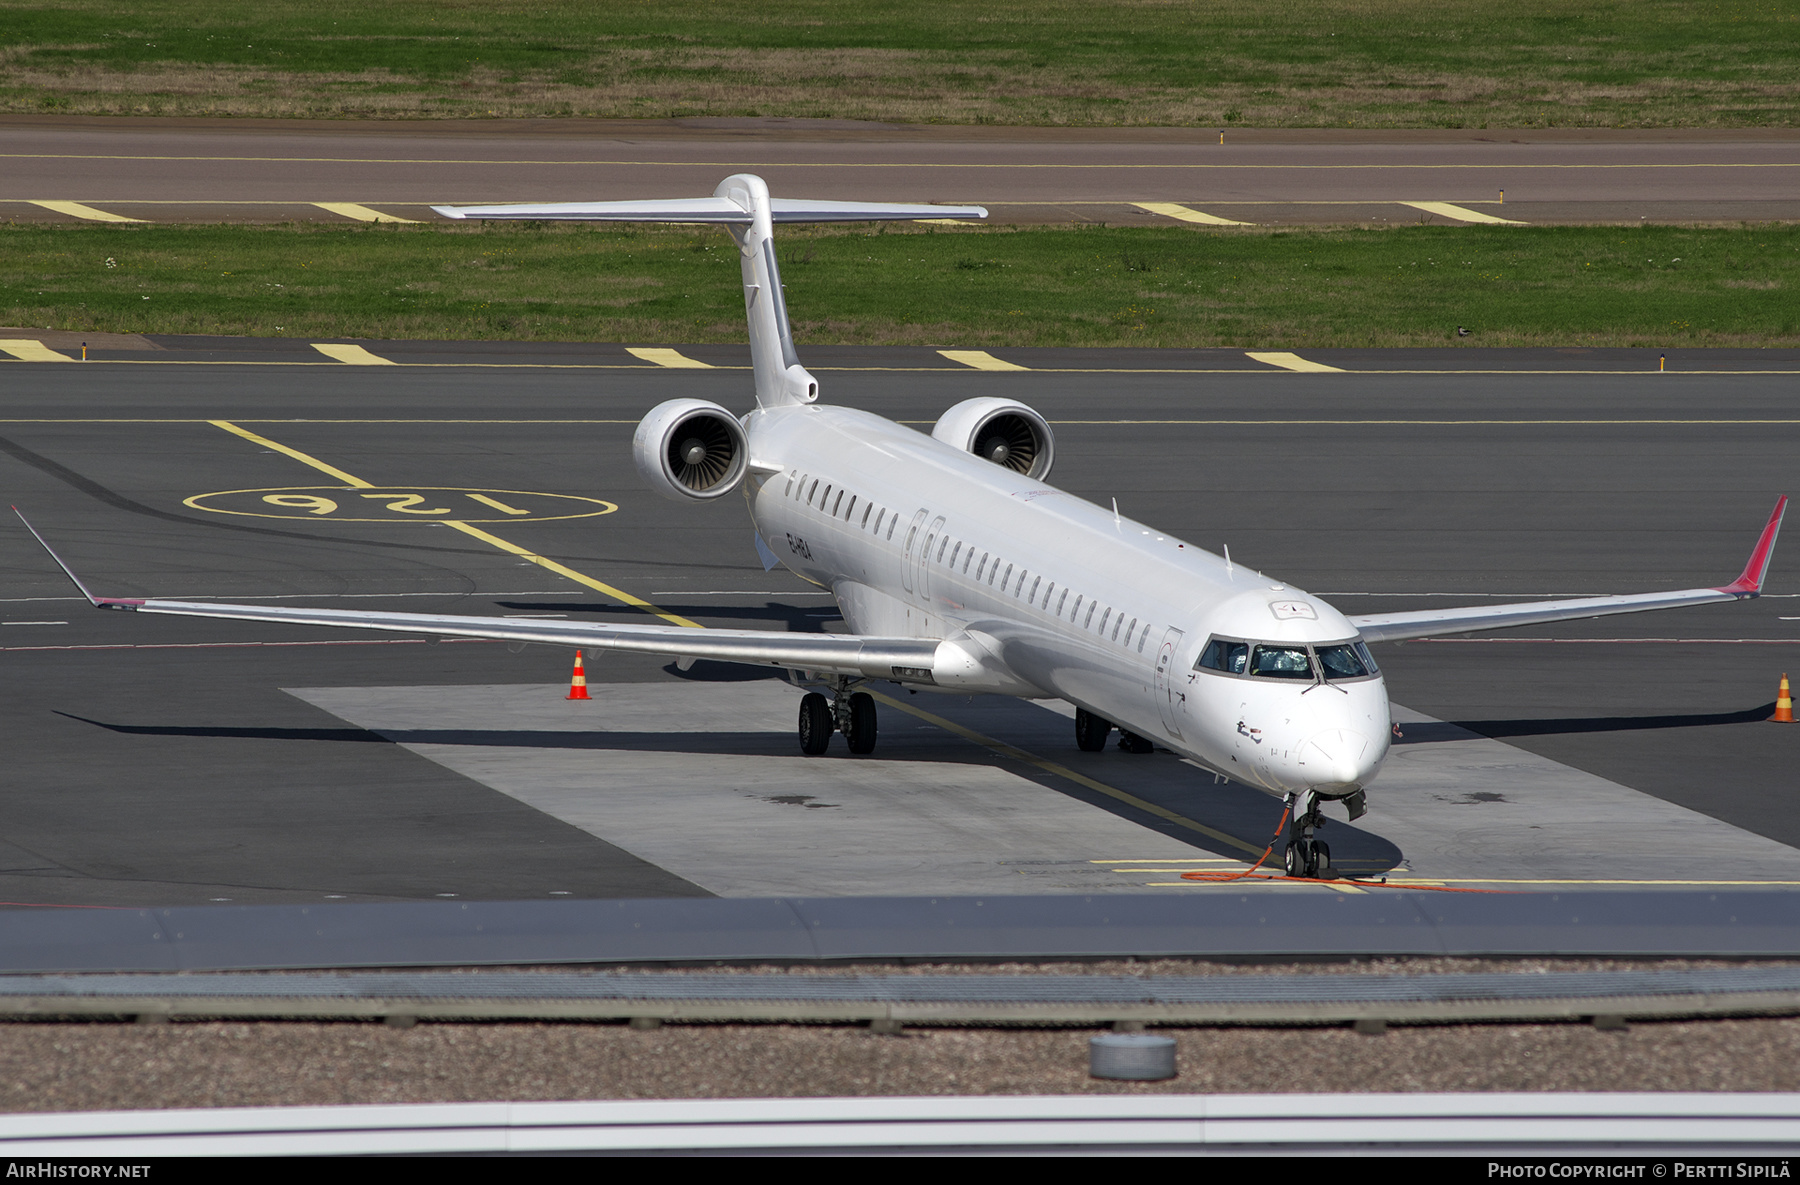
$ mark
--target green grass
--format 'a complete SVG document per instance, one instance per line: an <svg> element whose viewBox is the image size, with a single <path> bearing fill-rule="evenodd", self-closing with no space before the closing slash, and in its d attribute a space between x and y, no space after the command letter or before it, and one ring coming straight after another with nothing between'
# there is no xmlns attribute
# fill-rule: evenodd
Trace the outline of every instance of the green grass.
<svg viewBox="0 0 1800 1185"><path fill-rule="evenodd" d="M789 0L765 6L737 0L614 0L321 0L285 5L231 0L7 0L0 23L0 112L338 117L777 116L962 123L1442 127L1629 126L1792 126L1800 121L1800 7L1790 0L1231 0Z"/></svg>
<svg viewBox="0 0 1800 1185"><path fill-rule="evenodd" d="M1740 228L1490 227L1236 231L1122 228L828 229L783 233L779 253L800 343L926 344L943 347L1073 345L1281 347L1429 345L1800 345L1800 225ZM723 232L517 224L462 226L125 226L11 224L0 226L0 325L92 331L396 338L720 342L745 339L736 253Z"/></svg>

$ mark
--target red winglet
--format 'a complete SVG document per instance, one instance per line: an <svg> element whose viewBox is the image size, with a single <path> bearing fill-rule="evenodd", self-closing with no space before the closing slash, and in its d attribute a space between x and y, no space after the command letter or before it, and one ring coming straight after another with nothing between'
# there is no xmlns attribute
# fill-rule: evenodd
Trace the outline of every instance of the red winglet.
<svg viewBox="0 0 1800 1185"><path fill-rule="evenodd" d="M1742 596L1759 596L1789 498L1785 495L1779 498L1755 548L1739 578L1731 584L1719 588L1715 591Z"/></svg>

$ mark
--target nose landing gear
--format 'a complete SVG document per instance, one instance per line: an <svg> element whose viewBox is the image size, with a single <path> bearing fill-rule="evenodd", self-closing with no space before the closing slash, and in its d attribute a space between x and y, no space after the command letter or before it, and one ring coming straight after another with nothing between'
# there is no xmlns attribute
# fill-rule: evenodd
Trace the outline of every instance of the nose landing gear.
<svg viewBox="0 0 1800 1185"><path fill-rule="evenodd" d="M875 749L878 731L876 705L872 696L864 692L849 692L849 680L839 680L833 687L832 699L815 691L804 696L799 709L798 738L802 752L809 756L822 755L827 751L833 731L841 731L846 738L851 754L866 755Z"/></svg>
<svg viewBox="0 0 1800 1185"><path fill-rule="evenodd" d="M1314 838L1315 830L1326 825L1327 821L1319 809L1320 800L1315 791L1305 791L1300 800L1300 808L1291 822L1289 832L1290 838L1284 850L1284 866L1287 877L1317 879L1331 877L1330 850L1327 844Z"/></svg>

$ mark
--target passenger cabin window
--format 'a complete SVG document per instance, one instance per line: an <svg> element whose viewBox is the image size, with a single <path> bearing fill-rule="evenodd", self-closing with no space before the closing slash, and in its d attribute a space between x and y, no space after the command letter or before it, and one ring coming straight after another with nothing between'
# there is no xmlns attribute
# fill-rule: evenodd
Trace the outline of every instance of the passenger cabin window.
<svg viewBox="0 0 1800 1185"><path fill-rule="evenodd" d="M834 502L832 512L834 519L843 503L844 491L839 489L836 502Z"/></svg>
<svg viewBox="0 0 1800 1185"><path fill-rule="evenodd" d="M857 500L857 496L852 495L849 505L845 512L845 520L848 522L853 515Z"/></svg>
<svg viewBox="0 0 1800 1185"><path fill-rule="evenodd" d="M784 492L784 496L792 496L796 482L797 474L790 472L787 477L787 483Z"/></svg>
<svg viewBox="0 0 1800 1185"><path fill-rule="evenodd" d="M870 516L874 508L874 504L865 504L864 514L862 518L861 526L866 529L869 524Z"/></svg>
<svg viewBox="0 0 1800 1185"><path fill-rule="evenodd" d="M1035 605L1038 590L1043 581L1041 575L1033 585L1030 599Z"/></svg>
<svg viewBox="0 0 1800 1185"><path fill-rule="evenodd" d="M885 538L890 541L892 540L895 527L898 521L898 512L891 521L890 519Z"/></svg>
<svg viewBox="0 0 1800 1185"><path fill-rule="evenodd" d="M1243 674L1246 668L1249 648L1248 643L1215 639L1209 641L1197 663L1197 667L1233 674Z"/></svg>
<svg viewBox="0 0 1800 1185"><path fill-rule="evenodd" d="M981 580L988 560L988 555L984 553L981 562L977 567L976 574L976 580L978 584Z"/></svg>
<svg viewBox="0 0 1800 1185"><path fill-rule="evenodd" d="M1068 590L1065 588L1057 606L1056 615L1060 618L1063 609L1067 602Z"/></svg>
<svg viewBox="0 0 1800 1185"><path fill-rule="evenodd" d="M1094 602L1089 604L1088 612L1084 621L1083 628L1087 628L1091 626L1094 614L1098 607L1098 603ZM1077 607L1079 610L1079 601Z"/></svg>
<svg viewBox="0 0 1800 1185"><path fill-rule="evenodd" d="M813 496L816 492L818 487L818 479L814 479L809 487L806 498L806 503L810 506L813 500Z"/></svg>
<svg viewBox="0 0 1800 1185"><path fill-rule="evenodd" d="M946 535L939 547L937 557L937 562L942 563L944 559L945 553L949 546L950 541Z"/></svg>
<svg viewBox="0 0 1800 1185"><path fill-rule="evenodd" d="M1146 621L1142 635L1139 638L1136 649L1139 653L1143 653L1145 645L1151 629L1151 624Z"/></svg>

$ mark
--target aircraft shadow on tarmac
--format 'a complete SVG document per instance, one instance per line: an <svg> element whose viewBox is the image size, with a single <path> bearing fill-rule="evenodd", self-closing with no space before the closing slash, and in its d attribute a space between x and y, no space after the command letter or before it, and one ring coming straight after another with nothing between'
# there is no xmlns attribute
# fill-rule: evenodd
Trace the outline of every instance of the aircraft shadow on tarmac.
<svg viewBox="0 0 1800 1185"><path fill-rule="evenodd" d="M1464 739L1471 733L1493 738L1641 731L1740 724L1766 721L1776 708L1773 701L1758 707L1734 712L1636 717L1549 718L1533 719L1458 721L1408 724L1403 726L1404 736L1395 743L1402 745L1443 742Z"/></svg>
<svg viewBox="0 0 1800 1185"><path fill-rule="evenodd" d="M769 600L761 606L712 604L698 605L662 604L659 608L682 617L781 624L793 633L821 633L826 622L842 619L837 611L824 605L798 606ZM495 604L507 610L531 612L550 611L642 620L644 615L640 610L614 604L582 602L525 602L499 601Z"/></svg>
<svg viewBox="0 0 1800 1185"><path fill-rule="evenodd" d="M1001 759L1000 765L1010 773L1213 856L1248 861L1270 839L1280 814L1280 802L1266 792L1232 782L1218 781L1160 749L1153 755L1078 752L1072 745L1050 747L1040 729L1026 730L1037 735L1013 736L996 720L980 722L985 732L1043 751L1057 764L1147 804L1255 847L1253 852L1024 761ZM199 725L146 725L111 723L60 711L63 716L119 734L150 737L488 747L510 749L614 751L736 757L797 757L790 731L581 731L542 729L366 729L356 728ZM1320 837L1331 845L1334 865L1350 876L1376 876L1401 864L1405 856L1390 840L1334 817ZM947 745L940 729L884 734L875 760L918 767L962 766L981 760L958 742ZM809 761L825 779L835 763L856 760L840 752ZM1182 867L1142 871L1158 880L1175 880ZM1265 868L1279 870L1282 852L1278 842ZM1131 864L1133 852L1117 853L1121 866Z"/></svg>

